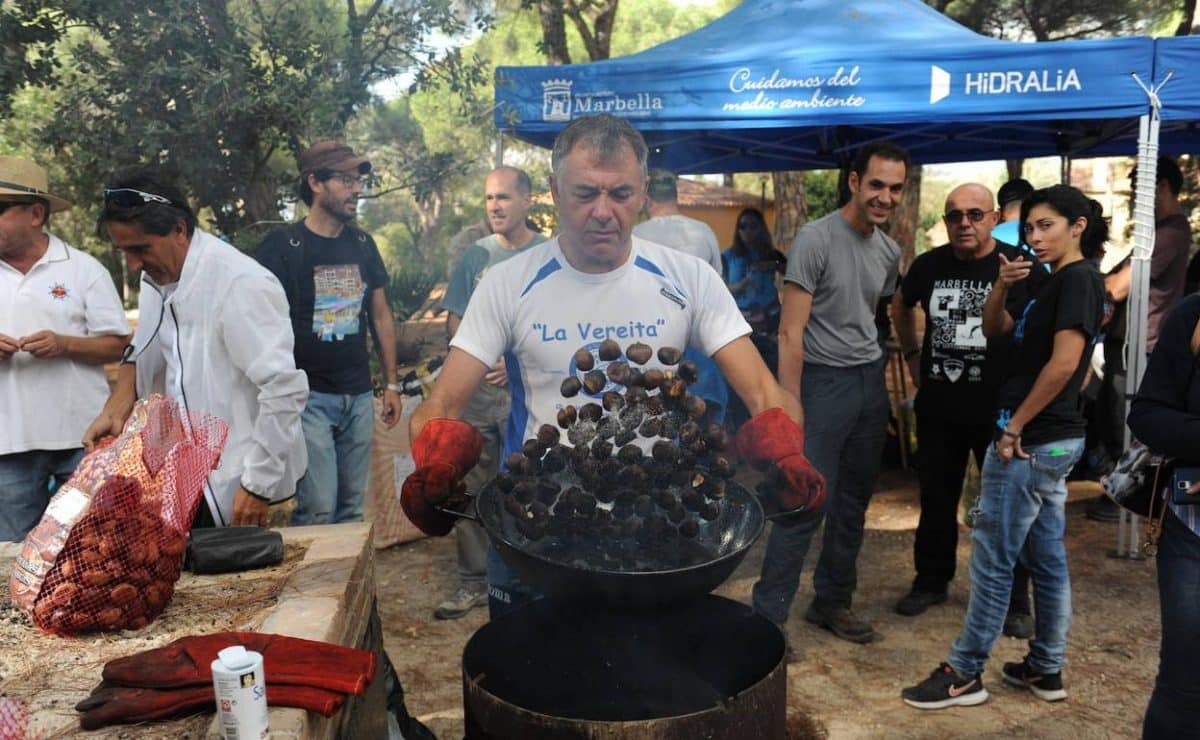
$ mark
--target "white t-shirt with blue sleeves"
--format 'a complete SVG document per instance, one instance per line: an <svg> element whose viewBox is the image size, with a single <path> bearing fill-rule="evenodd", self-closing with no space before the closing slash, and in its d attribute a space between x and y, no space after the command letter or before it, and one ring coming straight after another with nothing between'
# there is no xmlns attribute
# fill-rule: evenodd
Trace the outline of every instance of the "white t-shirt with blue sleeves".
<svg viewBox="0 0 1200 740"><path fill-rule="evenodd" d="M561 252L557 236L490 269L478 284L451 344L489 366L504 356L512 397L512 409L506 430L505 454L518 449L543 424L555 425L558 410L568 402L578 406L597 399L609 390L624 390L611 382L592 399L584 389L572 400L561 397L561 382L575 371L574 351L585 346L594 351L604 339L612 338L624 348L641 341L655 349L666 346L682 349L690 346L709 356L734 340L751 332L720 276L699 258L633 236L629 259L615 270L598 275L574 270ZM656 356L645 367L661 367Z"/></svg>

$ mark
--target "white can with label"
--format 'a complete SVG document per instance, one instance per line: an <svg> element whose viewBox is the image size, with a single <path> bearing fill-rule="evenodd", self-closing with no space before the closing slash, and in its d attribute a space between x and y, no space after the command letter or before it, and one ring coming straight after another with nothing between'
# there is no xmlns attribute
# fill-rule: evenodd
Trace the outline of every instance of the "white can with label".
<svg viewBox="0 0 1200 740"><path fill-rule="evenodd" d="M244 646L234 645L221 650L211 665L217 710L221 723L222 734L225 740L265 740L269 737L268 728L268 713L262 655L257 652L247 650Z"/></svg>

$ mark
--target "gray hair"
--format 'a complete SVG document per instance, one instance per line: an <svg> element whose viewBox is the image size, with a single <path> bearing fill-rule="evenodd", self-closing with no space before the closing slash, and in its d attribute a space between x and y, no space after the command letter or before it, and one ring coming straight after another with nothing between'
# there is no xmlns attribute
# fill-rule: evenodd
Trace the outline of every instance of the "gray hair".
<svg viewBox="0 0 1200 740"><path fill-rule="evenodd" d="M606 114L577 118L560 132L556 138L551 156L551 165L556 179L561 179L561 169L563 161L575 147L581 144L594 151L602 162L619 155L622 145L628 145L632 150L639 164L641 177L646 179L648 148L643 137L626 119Z"/></svg>

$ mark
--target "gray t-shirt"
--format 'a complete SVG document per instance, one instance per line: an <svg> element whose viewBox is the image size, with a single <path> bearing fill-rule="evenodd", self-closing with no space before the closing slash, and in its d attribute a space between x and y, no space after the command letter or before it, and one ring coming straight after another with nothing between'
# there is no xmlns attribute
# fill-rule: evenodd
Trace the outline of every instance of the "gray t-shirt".
<svg viewBox="0 0 1200 740"><path fill-rule="evenodd" d="M440 310L446 310L460 317L464 316L469 301L476 287L486 271L495 265L529 248L546 241L546 236L534 231L529 241L518 249L507 249L501 243L498 236L494 234L481 238L467 249L452 270L446 291L440 304Z"/></svg>
<svg viewBox="0 0 1200 740"><path fill-rule="evenodd" d="M795 237L789 255L785 281L795 284L813 296L812 310L804 335L805 362L837 367L848 367L878 360L882 355L875 323L875 311L880 297L894 293L897 280L900 249L896 242L877 228L866 238L852 228L838 210L802 227Z"/></svg>
<svg viewBox="0 0 1200 740"><path fill-rule="evenodd" d="M712 265L719 275L722 271L722 267L719 243L713 230L704 222L683 215L676 214L649 219L635 226L632 233L648 241L658 243L695 256Z"/></svg>

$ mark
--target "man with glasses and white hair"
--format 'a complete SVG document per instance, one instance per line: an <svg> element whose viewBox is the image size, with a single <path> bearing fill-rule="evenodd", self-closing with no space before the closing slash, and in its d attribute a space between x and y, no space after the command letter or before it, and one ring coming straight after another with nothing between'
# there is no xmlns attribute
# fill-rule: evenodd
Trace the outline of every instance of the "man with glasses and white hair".
<svg viewBox="0 0 1200 740"><path fill-rule="evenodd" d="M70 203L49 193L46 171L32 161L15 157L0 157L0 416L4 420L0 428L0 541L20 541L38 523L49 501L51 478L62 484L71 475L83 454L79 439L84 427L99 411L109 391L102 364L118 360L131 332L111 275L95 258L69 245L47 230L50 215L70 209Z"/></svg>
<svg viewBox="0 0 1200 740"><path fill-rule="evenodd" d="M904 278L894 311L895 328L918 391L915 401L921 511L914 546L916 577L909 593L896 604L896 612L911 617L947 600L947 588L955 572L958 532L957 512L969 452L981 463L992 438L999 382L1004 374L1003 360L1009 350L1010 336L988 341L982 334L983 309L999 270L1001 253L1010 261L1037 259L1033 255L993 238L992 231L999 218L990 189L972 182L952 189L945 202L944 221L951 242L918 256ZM1040 268L1009 290L1007 308L1018 320L1034 292L1048 274ZM1028 620L1027 573L1017 564L1022 586L1014 587L1010 617L1021 613ZM925 314L924 341L918 346L914 308L919 302Z"/></svg>
<svg viewBox="0 0 1200 740"><path fill-rule="evenodd" d="M196 218L182 192L153 168L136 168L116 173L109 181L97 226L125 258L130 273L142 271L139 299L139 325L120 367L117 383L99 415L84 432L84 446L91 450L103 437L119 434L137 399L158 391L181 401L189 411L203 411L226 421L230 429L219 467L210 474L203 491L206 505L200 508L193 526L267 525L269 504L290 498L307 462L299 421L309 391L303 374L295 367L287 301L278 280L262 266L232 246L197 228Z"/></svg>
<svg viewBox="0 0 1200 740"><path fill-rule="evenodd" d="M301 422L308 451L308 471L300 483L292 524L305 525L361 521L369 470L374 421L373 385L369 367L368 330L375 336L385 386L382 399L382 419L389 429L400 420L401 406L397 376L394 321L385 293L389 278L373 238L353 225L370 162L339 141L320 141L299 156L300 196L310 210L303 220L267 235L257 250L257 259L279 278L287 295L295 341L295 365L307 375L310 393Z"/></svg>

